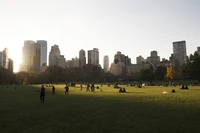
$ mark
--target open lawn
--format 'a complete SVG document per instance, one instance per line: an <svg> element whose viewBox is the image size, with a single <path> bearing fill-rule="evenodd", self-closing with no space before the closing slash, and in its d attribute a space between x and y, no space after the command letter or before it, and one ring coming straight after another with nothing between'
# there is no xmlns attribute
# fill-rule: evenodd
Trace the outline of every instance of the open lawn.
<svg viewBox="0 0 200 133"><path fill-rule="evenodd" d="M9 88L3 87L5 88L0 87L0 133L77 133L200 133L200 86L189 87L189 90L180 90L179 87L146 87L142 88L126 87L125 86L127 93L119 93L117 89L105 85L101 87L102 91L96 89L96 92L85 92L85 87L81 93L79 86L78 88L69 87L69 95L64 95L64 85L55 85L56 89L56 95L51 95L51 87L45 87L46 89L45 104L40 103L39 96L40 85L25 86L18 86L16 90L14 90L14 86L9 86ZM176 90L176 93L171 93L172 88ZM163 94L164 91L168 91L168 94Z"/></svg>

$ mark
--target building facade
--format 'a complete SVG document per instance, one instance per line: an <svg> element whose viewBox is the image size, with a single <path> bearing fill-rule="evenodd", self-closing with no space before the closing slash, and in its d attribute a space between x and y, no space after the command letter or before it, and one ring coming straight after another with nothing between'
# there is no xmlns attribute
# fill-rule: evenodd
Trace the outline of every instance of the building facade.
<svg viewBox="0 0 200 133"><path fill-rule="evenodd" d="M37 44L40 44L40 66L43 66L45 63L47 66L47 41L43 40L37 40Z"/></svg>
<svg viewBox="0 0 200 133"><path fill-rule="evenodd" d="M0 50L0 67L3 67L3 54Z"/></svg>
<svg viewBox="0 0 200 133"><path fill-rule="evenodd" d="M99 66L99 50L97 48L93 48L93 50L89 50L88 53L88 64L90 64L94 65Z"/></svg>
<svg viewBox="0 0 200 133"><path fill-rule="evenodd" d="M103 68L105 73L106 71L106 74L109 70L109 58L106 54L106 57L105 55L103 60L104 60L103 64L104 62L103 66L105 66Z"/></svg>
<svg viewBox="0 0 200 133"><path fill-rule="evenodd" d="M66 67L64 55L60 55L60 50L58 45L53 45L55 46L51 46L51 51L49 53L49 66L59 66L65 68Z"/></svg>
<svg viewBox="0 0 200 133"><path fill-rule="evenodd" d="M154 67L156 68L160 63L160 57L158 55L157 51L151 51L150 56L151 57L147 57L147 61L148 61L153 64Z"/></svg>
<svg viewBox="0 0 200 133"><path fill-rule="evenodd" d="M2 60L3 64L3 67L7 69L8 69L9 60L8 57L8 50L9 49L5 48L2 53L3 62Z"/></svg>
<svg viewBox="0 0 200 133"><path fill-rule="evenodd" d="M176 41L178 42L173 42L173 52L174 60L173 65L176 66L178 62L178 65L182 65L187 63L187 59L186 48L186 41Z"/></svg>
<svg viewBox="0 0 200 133"><path fill-rule="evenodd" d="M79 52L79 67L82 67L86 65L86 57L85 52L82 48Z"/></svg>
<svg viewBox="0 0 200 133"><path fill-rule="evenodd" d="M137 57L136 58L136 64L141 64L144 60L144 59L141 55Z"/></svg>

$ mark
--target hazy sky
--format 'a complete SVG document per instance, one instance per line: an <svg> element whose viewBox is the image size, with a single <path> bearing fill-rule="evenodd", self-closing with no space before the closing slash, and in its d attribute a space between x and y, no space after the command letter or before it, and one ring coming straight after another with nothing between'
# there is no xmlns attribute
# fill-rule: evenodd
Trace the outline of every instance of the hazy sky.
<svg viewBox="0 0 200 133"><path fill-rule="evenodd" d="M157 50L160 57L168 59L170 55L173 51L172 46L172 42L175 41L186 40L187 50L188 55L194 52L200 44L200 0L0 0L0 51L7 47L9 51L9 56L14 60L15 66L15 70L16 72L21 61L23 41L26 40L48 40L48 52L50 51L50 47L55 44L59 45L61 52L67 60L77 56L80 49L89 50L95 48L99 48L100 56L100 64L103 65L103 56L108 55L110 59L110 63L113 62L114 54L118 51L120 51L132 59L132 63L136 63L136 57L140 55L146 58L152 50Z"/></svg>

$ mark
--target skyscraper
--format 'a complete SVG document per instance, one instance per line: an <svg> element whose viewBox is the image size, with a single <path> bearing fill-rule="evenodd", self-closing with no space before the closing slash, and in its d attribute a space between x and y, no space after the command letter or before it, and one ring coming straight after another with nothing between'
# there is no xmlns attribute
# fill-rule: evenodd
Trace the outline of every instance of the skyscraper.
<svg viewBox="0 0 200 133"><path fill-rule="evenodd" d="M99 66L99 52L97 48L93 48L93 50L89 50L88 53L88 64L90 64L94 65Z"/></svg>
<svg viewBox="0 0 200 133"><path fill-rule="evenodd" d="M0 50L0 67L3 67L3 54Z"/></svg>
<svg viewBox="0 0 200 133"><path fill-rule="evenodd" d="M22 49L22 63L20 67L20 71L37 71L37 73L40 69L40 44L36 43L35 42L30 40L26 40L25 42L24 40L24 45Z"/></svg>
<svg viewBox="0 0 200 133"><path fill-rule="evenodd" d="M106 54L106 56L104 56L104 72L108 72L109 70L109 58Z"/></svg>
<svg viewBox="0 0 200 133"><path fill-rule="evenodd" d="M2 53L3 61L3 67L7 69L8 69L8 62L9 64L8 55L8 50L9 49L5 48Z"/></svg>
<svg viewBox="0 0 200 133"><path fill-rule="evenodd" d="M8 68L12 73L13 71L13 64L14 66L13 61L10 57L8 60L9 60L8 67Z"/></svg>
<svg viewBox="0 0 200 133"><path fill-rule="evenodd" d="M25 40L24 43L24 45L22 49L22 64L20 66L20 71L29 71L30 69L31 64L32 60L31 62L33 51L33 45L35 42L31 40Z"/></svg>
<svg viewBox="0 0 200 133"><path fill-rule="evenodd" d="M37 40L37 43L40 44L40 66L42 66L44 64L48 65L47 64L47 41L43 40Z"/></svg>
<svg viewBox="0 0 200 133"><path fill-rule="evenodd" d="M174 61L173 65L177 65L178 62L178 65L186 64L187 62L186 47L186 41L179 41L177 42L173 42L173 52L175 63Z"/></svg>
<svg viewBox="0 0 200 133"><path fill-rule="evenodd" d="M56 66L65 67L65 59L63 55L60 55L60 50L58 45L53 45L55 46L51 46L51 51L49 53L49 66L54 66L55 65Z"/></svg>
<svg viewBox="0 0 200 133"><path fill-rule="evenodd" d="M82 48L79 52L79 67L84 67L82 66L86 65L86 59L85 52Z"/></svg>

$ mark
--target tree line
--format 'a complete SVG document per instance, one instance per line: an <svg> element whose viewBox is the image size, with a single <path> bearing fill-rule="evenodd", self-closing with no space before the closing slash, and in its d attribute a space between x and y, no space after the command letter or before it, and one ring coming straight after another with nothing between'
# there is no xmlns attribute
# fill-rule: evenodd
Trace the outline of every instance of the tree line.
<svg viewBox="0 0 200 133"><path fill-rule="evenodd" d="M187 62L189 62L183 66L179 66L179 68L173 67L158 66L154 72L152 68L142 69L138 72L132 73L127 75L126 73L125 73L120 76L116 76L110 73L106 73L99 67L92 65L85 65L84 67L80 68L64 68L57 66L51 66L47 68L45 72L39 72L41 73L33 72L23 72L13 73L10 71L4 68L0 68L0 84L39 84L50 83L48 84L55 83L76 82L84 82L82 83L89 82L101 83L104 82L116 82L120 80L127 81L148 81L169 80L196 80L200 81L200 55L196 53L192 54L191 54Z"/></svg>

